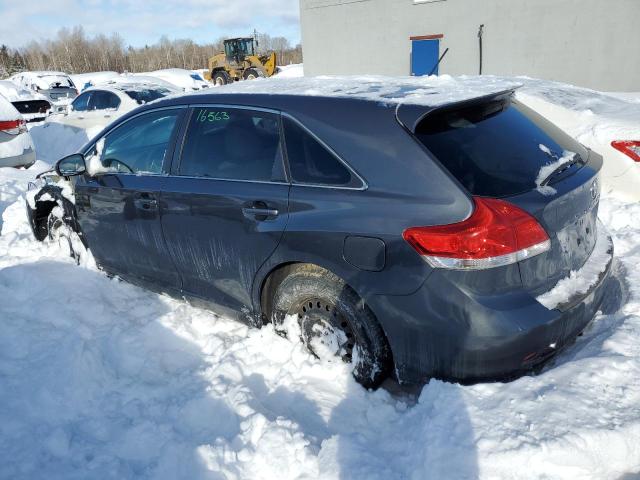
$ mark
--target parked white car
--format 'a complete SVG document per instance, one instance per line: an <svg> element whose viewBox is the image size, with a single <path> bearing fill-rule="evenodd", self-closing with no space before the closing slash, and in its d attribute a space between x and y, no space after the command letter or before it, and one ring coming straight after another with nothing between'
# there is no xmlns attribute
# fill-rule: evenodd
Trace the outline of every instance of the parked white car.
<svg viewBox="0 0 640 480"><path fill-rule="evenodd" d="M181 92L177 88L151 83L135 82L137 83L110 82L96 87L89 87L73 100L67 112L50 116L47 121L84 129L95 127L104 127L117 118L145 103L173 94Z"/></svg>
<svg viewBox="0 0 640 480"><path fill-rule="evenodd" d="M64 111L69 103L76 97L79 92L70 77L66 73L53 71L35 71L31 72L22 72L14 75L9 79L15 84L43 95L49 100L54 111Z"/></svg>
<svg viewBox="0 0 640 480"><path fill-rule="evenodd" d="M546 117L586 146L603 156L603 166L600 174L603 194L614 195L630 201L640 201L640 103L624 98L617 98L608 94L561 83L525 78L516 78L525 85L516 93L520 100Z"/></svg>
<svg viewBox="0 0 640 480"><path fill-rule="evenodd" d="M19 112L15 109L11 103L2 96L0 96L0 167L28 167L34 163L36 159L35 149L25 121Z"/></svg>
<svg viewBox="0 0 640 480"><path fill-rule="evenodd" d="M171 68L140 74L142 75L159 78L176 86L186 92L201 90L212 86L210 83L203 79L199 72L176 68Z"/></svg>
<svg viewBox="0 0 640 480"><path fill-rule="evenodd" d="M26 122L32 122L43 121L50 112L52 106L45 96L31 90L28 90L8 80L0 80L0 95L10 102L22 116Z"/></svg>

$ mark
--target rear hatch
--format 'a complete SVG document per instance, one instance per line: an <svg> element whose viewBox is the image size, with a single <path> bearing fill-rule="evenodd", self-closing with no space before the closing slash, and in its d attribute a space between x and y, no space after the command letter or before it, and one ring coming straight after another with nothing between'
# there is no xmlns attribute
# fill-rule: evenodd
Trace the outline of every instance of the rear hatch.
<svg viewBox="0 0 640 480"><path fill-rule="evenodd" d="M27 116L27 121L33 121L35 117L40 118L44 118L51 107L50 103L45 100L39 100L36 99L32 100L28 100L18 101L12 102L13 106L24 116Z"/></svg>
<svg viewBox="0 0 640 480"><path fill-rule="evenodd" d="M523 286L535 296L551 289L561 279L582 267L593 251L597 236L597 220L599 197L598 173L602 164L602 158L588 150L541 116L517 101L511 91L500 94L440 108L418 115L416 106L399 107L398 119L448 172L474 197L498 198L515 205L534 217L548 234L551 245L548 251L518 262Z"/></svg>

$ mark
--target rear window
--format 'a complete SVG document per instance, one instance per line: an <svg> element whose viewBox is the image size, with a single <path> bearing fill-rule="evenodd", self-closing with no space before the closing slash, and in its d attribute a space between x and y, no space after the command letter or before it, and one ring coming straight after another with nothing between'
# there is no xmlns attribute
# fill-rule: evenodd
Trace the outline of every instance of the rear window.
<svg viewBox="0 0 640 480"><path fill-rule="evenodd" d="M514 195L536 188L536 180L542 167L556 161L567 152L573 152L586 161L587 152L581 145L541 116L511 98L504 98L465 108L433 112L416 126L415 136L472 195L498 197Z"/></svg>
<svg viewBox="0 0 640 480"><path fill-rule="evenodd" d="M168 89L160 88L156 89L132 90L126 90L125 93L131 98L139 104L144 104L163 97L171 93Z"/></svg>

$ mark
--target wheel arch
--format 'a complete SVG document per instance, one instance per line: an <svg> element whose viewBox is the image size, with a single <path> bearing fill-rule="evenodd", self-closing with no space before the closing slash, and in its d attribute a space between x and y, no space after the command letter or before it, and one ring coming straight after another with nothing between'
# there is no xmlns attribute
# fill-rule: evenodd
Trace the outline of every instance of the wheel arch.
<svg viewBox="0 0 640 480"><path fill-rule="evenodd" d="M394 353L383 323L379 319L372 307L366 301L364 297L346 278L325 265L312 261L298 260L285 262L274 265L265 273L260 282L255 282L259 286L257 300L258 313L263 325L270 322L270 315L272 307L272 303L273 292L286 277L296 269L307 268L322 269L334 275L345 283L346 286L354 292L370 312L379 326L383 334L388 347L391 364L395 367ZM391 371L395 371L394 367Z"/></svg>

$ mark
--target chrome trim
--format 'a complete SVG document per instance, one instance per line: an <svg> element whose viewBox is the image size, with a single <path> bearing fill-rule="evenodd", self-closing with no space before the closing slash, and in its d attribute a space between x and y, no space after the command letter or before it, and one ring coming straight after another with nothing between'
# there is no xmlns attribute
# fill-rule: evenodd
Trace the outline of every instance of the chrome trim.
<svg viewBox="0 0 640 480"><path fill-rule="evenodd" d="M253 180L241 179L233 179L221 178L202 176L180 175L176 174L164 174L164 176L175 178L193 179L202 180L224 181L231 182L253 183L266 184L272 184L290 186L291 184L286 182L276 181ZM134 174L126 173L129 175L136 175Z"/></svg>

